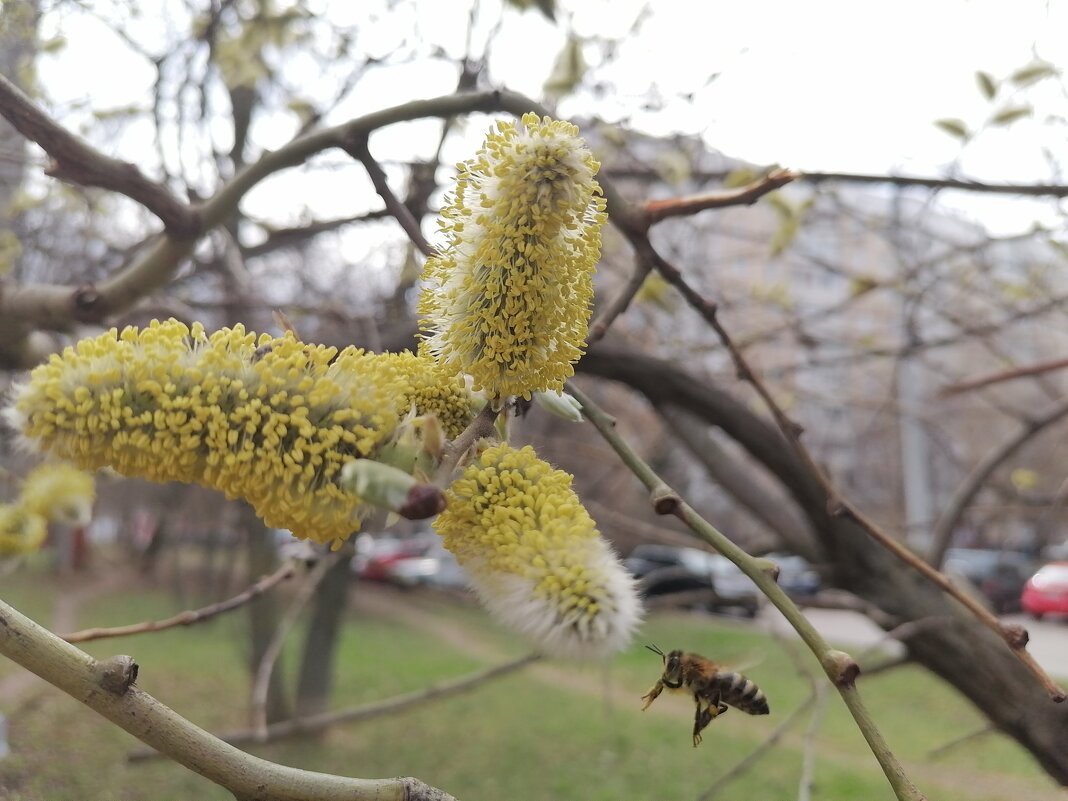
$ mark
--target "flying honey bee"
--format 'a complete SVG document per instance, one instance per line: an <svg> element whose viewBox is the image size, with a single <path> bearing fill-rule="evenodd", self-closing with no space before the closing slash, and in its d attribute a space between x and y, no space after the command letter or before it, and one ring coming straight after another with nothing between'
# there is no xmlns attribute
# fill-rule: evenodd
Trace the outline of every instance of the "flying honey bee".
<svg viewBox="0 0 1068 801"><path fill-rule="evenodd" d="M696 706L693 734L693 746L697 746L702 740L701 731L715 718L727 711L729 705L752 715L764 715L770 713L766 696L755 683L739 673L724 670L722 666L700 655L676 650L666 654L656 646L645 647L661 656L664 663L664 671L661 677L644 697L643 711L652 704L665 688L675 692L692 693Z"/></svg>

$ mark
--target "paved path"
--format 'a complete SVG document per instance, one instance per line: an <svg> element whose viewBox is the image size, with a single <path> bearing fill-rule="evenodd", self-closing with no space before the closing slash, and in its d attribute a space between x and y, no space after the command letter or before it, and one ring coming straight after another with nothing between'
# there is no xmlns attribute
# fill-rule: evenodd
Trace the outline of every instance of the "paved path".
<svg viewBox="0 0 1068 801"><path fill-rule="evenodd" d="M805 615L828 641L845 646L865 648L881 645L891 652L902 647L894 641L887 642L885 633L868 618L858 613L844 610L810 608L804 610ZM1022 615L1013 615L1004 617L1004 621L1022 624L1030 633L1029 650L1042 667L1055 676L1068 677L1068 621L1062 620L1034 621ZM785 633L793 633L793 629L776 609L768 607L760 615L759 622L768 628Z"/></svg>

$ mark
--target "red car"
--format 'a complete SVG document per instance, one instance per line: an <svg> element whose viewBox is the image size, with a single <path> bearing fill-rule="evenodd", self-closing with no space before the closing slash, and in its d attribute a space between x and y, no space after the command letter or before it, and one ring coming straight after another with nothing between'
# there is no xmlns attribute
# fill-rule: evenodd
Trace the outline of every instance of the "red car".
<svg viewBox="0 0 1068 801"><path fill-rule="evenodd" d="M1021 600L1024 611L1037 619L1049 613L1068 615L1068 561L1062 561L1044 565L1025 585Z"/></svg>

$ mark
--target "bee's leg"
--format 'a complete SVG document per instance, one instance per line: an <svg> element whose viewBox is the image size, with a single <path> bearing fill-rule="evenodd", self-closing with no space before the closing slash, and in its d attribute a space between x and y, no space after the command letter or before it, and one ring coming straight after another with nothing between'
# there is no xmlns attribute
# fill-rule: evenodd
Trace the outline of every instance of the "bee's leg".
<svg viewBox="0 0 1068 801"><path fill-rule="evenodd" d="M649 692L642 696L642 698L645 702L642 708L642 712L649 707L663 691L664 687L662 680L658 680L655 685L651 688Z"/></svg>
<svg viewBox="0 0 1068 801"><path fill-rule="evenodd" d="M695 748L702 740L701 732L711 721L715 716L709 707L703 706L701 698L697 696L693 734L693 744Z"/></svg>

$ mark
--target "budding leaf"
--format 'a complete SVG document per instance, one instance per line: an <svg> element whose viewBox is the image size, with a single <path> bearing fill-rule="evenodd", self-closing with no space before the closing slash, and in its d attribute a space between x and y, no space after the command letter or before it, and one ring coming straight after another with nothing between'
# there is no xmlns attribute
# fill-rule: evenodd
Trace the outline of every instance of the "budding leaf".
<svg viewBox="0 0 1068 801"><path fill-rule="evenodd" d="M970 135L966 125L963 121L958 119L947 118L936 120L933 124L946 133L962 140L968 139Z"/></svg>
<svg viewBox="0 0 1068 801"><path fill-rule="evenodd" d="M1009 79L1015 86L1020 87L1028 86L1044 78L1053 76L1058 74L1057 68L1048 62L1035 62L1012 73Z"/></svg>
<svg viewBox="0 0 1068 801"><path fill-rule="evenodd" d="M558 55L549 78L545 82L543 89L547 95L557 98L570 93L579 85L588 67L582 51L582 43L576 36L569 36L562 50Z"/></svg>
<svg viewBox="0 0 1068 801"><path fill-rule="evenodd" d="M998 88L997 83L993 77L989 73L979 70L976 74L976 80L980 90L986 100L992 100L996 93Z"/></svg>
<svg viewBox="0 0 1068 801"><path fill-rule="evenodd" d="M989 122L993 125L1007 125L1017 120L1030 116L1033 112L1033 108L1029 105L1025 105L1006 108L993 116Z"/></svg>

